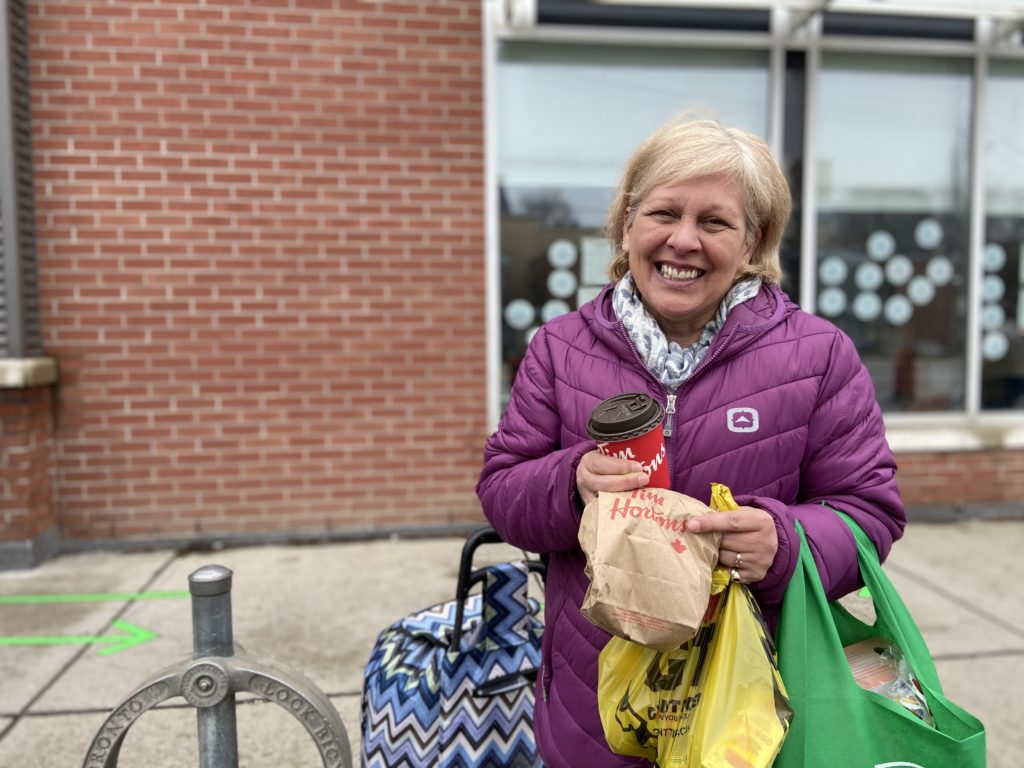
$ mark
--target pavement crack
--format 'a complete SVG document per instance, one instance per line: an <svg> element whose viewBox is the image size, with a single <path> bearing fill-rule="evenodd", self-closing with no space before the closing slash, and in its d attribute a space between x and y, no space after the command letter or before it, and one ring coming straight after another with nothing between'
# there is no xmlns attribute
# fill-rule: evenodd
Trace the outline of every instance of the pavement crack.
<svg viewBox="0 0 1024 768"><path fill-rule="evenodd" d="M1020 657L1024 656L1024 648L1015 648L1011 649L1001 649L986 651L958 652L954 652L934 654L933 661L973 661L977 660L1010 657Z"/></svg>
<svg viewBox="0 0 1024 768"><path fill-rule="evenodd" d="M0 742L4 739L22 719L28 717L34 704L42 698L90 649L90 645L83 645L56 671L25 704L19 711L10 715L11 719L7 724L0 729ZM146 592L177 558L177 553L171 553L165 561L159 565L145 582L137 591ZM96 635L104 635L117 622L137 600L129 598L102 627Z"/></svg>
<svg viewBox="0 0 1024 768"><path fill-rule="evenodd" d="M979 618L983 619L1019 637L1024 639L1024 629L1008 621L1001 616L979 607L975 604L928 579L920 576L916 571L888 562L884 566L948 601L953 603Z"/></svg>
<svg viewBox="0 0 1024 768"><path fill-rule="evenodd" d="M0 712L0 717L19 717L25 719L45 718L66 716L110 714L111 708L107 707L79 707L73 708L38 710L30 712L12 713ZM194 705L187 702L163 702L153 707L150 711L190 709L195 709ZM258 697L236 699L235 706L274 704L279 706L276 702ZM340 698L358 698L363 694L360 690L325 693L327 699Z"/></svg>

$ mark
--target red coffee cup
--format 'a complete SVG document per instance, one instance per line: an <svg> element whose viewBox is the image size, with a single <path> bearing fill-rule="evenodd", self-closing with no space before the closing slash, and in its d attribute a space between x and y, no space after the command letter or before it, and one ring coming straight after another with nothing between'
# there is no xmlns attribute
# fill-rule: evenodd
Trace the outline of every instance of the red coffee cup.
<svg viewBox="0 0 1024 768"><path fill-rule="evenodd" d="M664 415L661 404L648 395L641 393L624 393L602 401L593 410L587 427L588 435L597 442L597 448L603 454L638 461L650 478L648 486L668 489L670 485L663 431L661 427Z"/></svg>

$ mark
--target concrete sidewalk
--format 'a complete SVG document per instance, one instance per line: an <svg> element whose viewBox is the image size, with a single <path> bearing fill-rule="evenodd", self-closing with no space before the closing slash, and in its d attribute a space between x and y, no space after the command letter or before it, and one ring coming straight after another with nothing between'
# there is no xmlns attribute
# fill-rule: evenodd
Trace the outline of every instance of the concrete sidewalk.
<svg viewBox="0 0 1024 768"><path fill-rule="evenodd" d="M453 598L462 538L440 538L227 549L217 552L84 553L57 557L30 571L0 573L0 596L52 596L19 603L0 601L0 689L0 766L27 768L80 768L93 738L113 707L161 669L189 658L193 647L189 598L164 594L130 598L132 594L188 591L188 575L205 564L220 563L235 572L232 592L234 639L259 661L276 662L304 675L326 694L343 719L357 765L361 674L378 632L394 620L426 606ZM947 694L987 724L990 768L1017 768L1024 763L1024 731L1018 723L1024 712L1024 558L1024 521L967 521L956 523L912 523L891 556L886 569L917 621L933 653ZM240 766L283 768L323 764L310 736L286 710L243 694L237 708ZM129 731L117 765L167 768L198 765L195 712L184 700L176 697L144 714ZM156 632L156 639L101 656L106 645L89 642L87 638L120 634L115 620ZM496 544L481 550L482 560L499 561L521 556L513 548ZM104 599L64 598L60 595L107 595Z"/></svg>

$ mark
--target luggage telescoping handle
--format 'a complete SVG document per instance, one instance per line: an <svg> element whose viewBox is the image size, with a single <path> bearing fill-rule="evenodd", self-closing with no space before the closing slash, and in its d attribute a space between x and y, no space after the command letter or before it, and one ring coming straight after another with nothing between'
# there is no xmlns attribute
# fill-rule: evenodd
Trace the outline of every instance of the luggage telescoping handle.
<svg viewBox="0 0 1024 768"><path fill-rule="evenodd" d="M450 650L457 650L461 639L466 600L472 587L484 579L487 569L472 570L472 562L476 551L481 545L503 543L501 537L493 527L485 526L472 532L464 544L461 558L456 590L456 611L453 630L449 646ZM528 570L546 576L546 563L536 560L527 560Z"/></svg>

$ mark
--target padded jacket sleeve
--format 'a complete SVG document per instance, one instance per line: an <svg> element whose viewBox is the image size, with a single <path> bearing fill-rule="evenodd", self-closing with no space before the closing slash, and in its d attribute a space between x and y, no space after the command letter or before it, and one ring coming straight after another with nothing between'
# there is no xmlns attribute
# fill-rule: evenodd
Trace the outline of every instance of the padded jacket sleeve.
<svg viewBox="0 0 1024 768"><path fill-rule="evenodd" d="M579 548L577 535L581 511L577 497L575 470L583 454L594 448L593 443L584 441L570 446L561 446L562 418L557 404L556 379L550 357L546 329L542 326L531 342L516 377L507 407L496 432L485 443L483 468L477 489L485 515L506 542L533 552L552 552Z"/></svg>
<svg viewBox="0 0 1024 768"><path fill-rule="evenodd" d="M829 599L837 599L861 586L855 541L848 527L831 509L839 509L852 517L871 538L882 560L886 558L894 541L902 536L906 520L895 477L896 466L885 437L885 428L870 376L860 360L850 338L836 331L808 430L805 454L802 461L800 491L797 503L788 506L776 500L749 496L736 498L738 503L762 508L774 516L780 545L773 565L763 580L751 587L761 603L771 605L781 602L799 556L799 541L794 521L801 521Z"/></svg>

